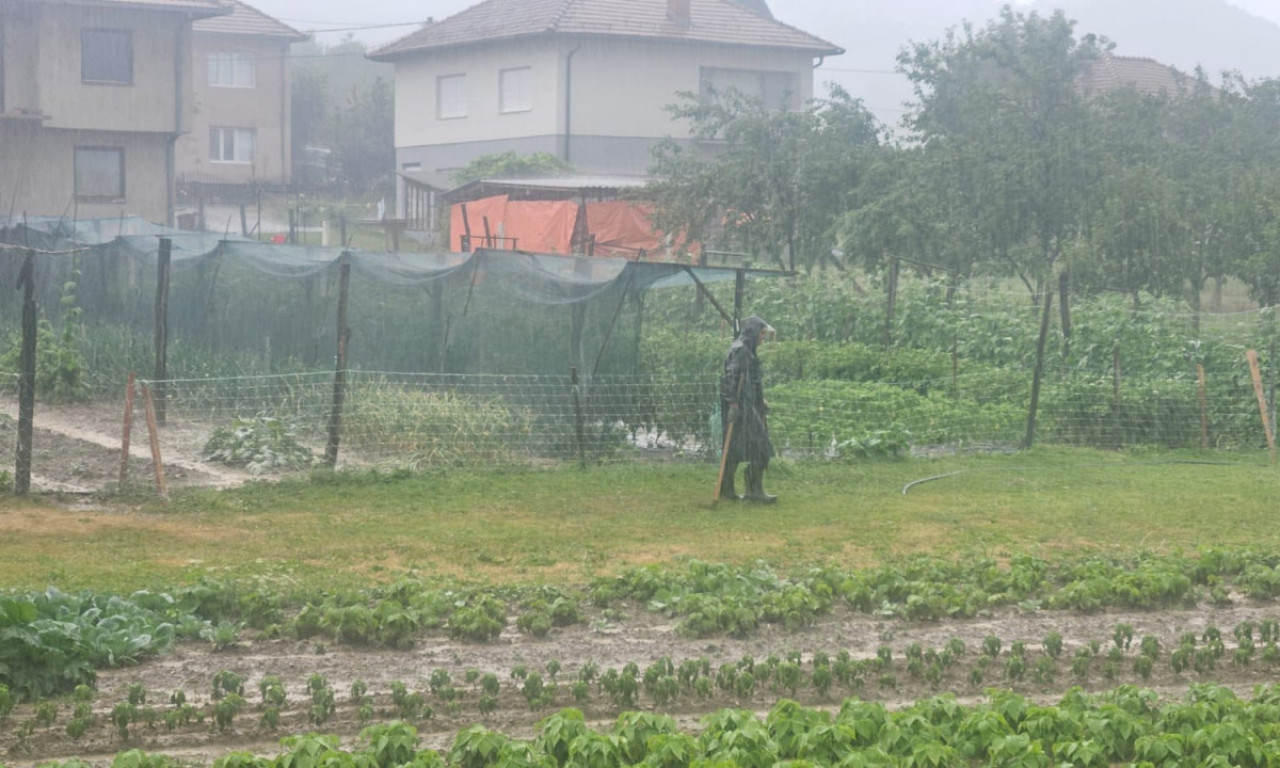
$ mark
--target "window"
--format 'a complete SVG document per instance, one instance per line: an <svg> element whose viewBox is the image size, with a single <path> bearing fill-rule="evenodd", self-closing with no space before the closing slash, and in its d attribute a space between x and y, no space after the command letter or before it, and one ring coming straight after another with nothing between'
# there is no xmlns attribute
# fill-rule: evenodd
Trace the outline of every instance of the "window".
<svg viewBox="0 0 1280 768"><path fill-rule="evenodd" d="M133 65L132 34L129 30L86 28L81 30L81 59L82 81L88 83L101 83L132 84Z"/></svg>
<svg viewBox="0 0 1280 768"><path fill-rule="evenodd" d="M530 89L531 73L531 67L522 67L500 70L500 112L505 113L529 111L533 108Z"/></svg>
<svg viewBox="0 0 1280 768"><path fill-rule="evenodd" d="M208 82L210 86L221 87L228 87L251 88L255 87L255 60L252 54L221 52L208 54Z"/></svg>
<svg viewBox="0 0 1280 768"><path fill-rule="evenodd" d="M74 151L74 186L77 199L89 201L122 201L125 197L125 172L123 148L109 147L76 147Z"/></svg>
<svg viewBox="0 0 1280 768"><path fill-rule="evenodd" d="M702 92L706 94L710 88L722 93L731 89L735 90L745 96L759 100L766 109L783 109L792 110L799 109L798 78L797 74L789 72L703 67L701 73Z"/></svg>
<svg viewBox="0 0 1280 768"><path fill-rule="evenodd" d="M255 131L251 129L235 128L214 128L210 129L210 162L231 163L252 163L254 158Z"/></svg>
<svg viewBox="0 0 1280 768"><path fill-rule="evenodd" d="M465 89L465 75L451 75L437 77L437 115L438 119L462 118L467 116L467 107Z"/></svg>

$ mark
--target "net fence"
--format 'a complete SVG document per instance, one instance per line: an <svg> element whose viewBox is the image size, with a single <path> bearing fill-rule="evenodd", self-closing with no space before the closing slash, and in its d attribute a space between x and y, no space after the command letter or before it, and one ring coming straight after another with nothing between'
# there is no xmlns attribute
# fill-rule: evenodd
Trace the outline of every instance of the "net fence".
<svg viewBox="0 0 1280 768"><path fill-rule="evenodd" d="M339 469L423 469L441 467L688 460L711 462L719 456L721 433L717 377L659 375L596 376L440 374L347 371L337 437ZM865 383L771 379L766 385L771 435L780 456L799 461L847 461L876 457L1015 450L1026 436L1029 381L961 373L946 379ZM335 429L333 373L294 374L142 382L165 421L157 429L159 454L178 484L209 484L307 472L321 463ZM1038 444L1118 448L1145 446L1169 449L1236 451L1238 456L1260 455L1266 445L1253 388L1236 379L1146 382L1139 386L1058 369L1047 372L1037 417ZM45 478L60 478L69 490L107 490L117 482L124 398L37 408L34 470ZM131 481L150 483L149 437L140 400L129 432L132 445ZM67 448L71 438L97 428L100 466L96 474L75 466L92 462ZM0 460L13 465L13 399L7 395L8 418L0 418Z"/></svg>
<svg viewBox="0 0 1280 768"><path fill-rule="evenodd" d="M160 414L157 447L173 480L200 483L306 470L336 445L338 466L418 468L472 464L627 461L661 457L711 461L720 453L717 372L733 332L722 308L738 302L780 327L781 339L762 348L773 441L783 457L841 462L869 457L1012 449L1026 442L1039 323L1034 303L1003 285L975 280L959 287L922 279L903 285L888 321L882 294L832 274L785 281L723 269L484 250L468 254L413 254L265 244L234 237L174 232L129 219L76 222L0 222L0 282L13 286L28 246L44 248L35 262L35 292L41 320L33 469L54 487L100 490L119 480L126 377L142 374ZM1033 432L1036 444L1256 452L1267 446L1246 349L1259 352L1264 402L1274 425L1278 327L1275 307L1205 314L1159 299L1091 295L1072 298L1070 321L1054 319ZM0 340L0 472L14 465L19 292L0 290L0 321L13 331ZM159 237L171 243L166 373L156 371ZM147 477L150 439L140 407L134 413L128 476ZM334 419L334 383L340 347L348 353L340 419ZM349 344L339 345L338 318L345 305Z"/></svg>

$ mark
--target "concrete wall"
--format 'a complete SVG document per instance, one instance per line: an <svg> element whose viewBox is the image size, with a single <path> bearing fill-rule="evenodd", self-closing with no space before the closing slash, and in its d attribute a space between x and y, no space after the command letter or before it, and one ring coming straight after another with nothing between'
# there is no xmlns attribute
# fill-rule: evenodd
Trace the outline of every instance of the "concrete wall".
<svg viewBox="0 0 1280 768"><path fill-rule="evenodd" d="M164 224L168 216L168 190L166 170L168 141L165 135L120 132L42 129L33 124L6 123L0 128L5 134L0 144L0 203L7 213L12 198L15 212L31 215L75 216L81 218L120 216L121 212L136 215ZM125 197L121 200L106 202L88 202L75 200L75 151L76 147L119 147L124 150L125 170Z"/></svg>
<svg viewBox="0 0 1280 768"><path fill-rule="evenodd" d="M290 143L291 100L288 41L264 36L204 34L196 33L192 40L192 68L193 92L191 130L182 136L177 145L176 173L180 180L243 184L253 182L288 183L291 177L291 148ZM211 127L247 128L256 131L253 163L211 162L209 147ZM208 74L210 53L246 53L255 57L255 84L252 88L210 86Z"/></svg>
<svg viewBox="0 0 1280 768"><path fill-rule="evenodd" d="M116 131L172 132L177 128L175 84L178 75L175 60L189 73L190 54L187 48L188 23L185 17L174 13L122 12L117 9L44 6L37 31L39 52L34 77L39 89L38 108L50 117L45 126L53 128L87 128ZM133 83L127 85L83 83L81 79L81 29L93 27L131 30L133 51ZM190 77L185 78L184 101L190 98Z"/></svg>
<svg viewBox="0 0 1280 768"><path fill-rule="evenodd" d="M170 145L176 131L189 128L190 82L189 20L185 15L115 7L70 7L21 1L0 5L4 31L5 113L0 121L0 205L33 215L117 216L127 212L164 224L169 221L171 185ZM131 31L132 75L130 83L102 84L81 82L81 29L96 28ZM75 199L75 148L79 146L122 148L125 162L124 198L109 201ZM180 103L176 84L183 83Z"/></svg>

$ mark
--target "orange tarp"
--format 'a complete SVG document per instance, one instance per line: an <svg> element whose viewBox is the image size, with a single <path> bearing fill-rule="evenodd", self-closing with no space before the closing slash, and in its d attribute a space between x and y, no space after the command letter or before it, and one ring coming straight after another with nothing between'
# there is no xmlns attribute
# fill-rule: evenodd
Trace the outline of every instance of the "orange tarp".
<svg viewBox="0 0 1280 768"><path fill-rule="evenodd" d="M484 247L511 248L535 252L569 254L579 206L571 201L510 201L505 194L465 203L470 228L472 248ZM463 224L462 204L454 204L451 209L450 250L462 251L462 238L466 230ZM489 244L485 242L485 218L488 222L488 234L496 240Z"/></svg>
<svg viewBox="0 0 1280 768"><path fill-rule="evenodd" d="M512 201L505 195L499 195L465 203L471 236L471 249L489 247L537 252L569 254L581 206L571 201ZM650 260L666 260L672 257L664 234L653 230L651 206L626 201L587 202L585 208L586 230L594 239L594 253L598 256L619 256L635 260L642 249ZM464 233L462 203L451 207L450 251L462 251ZM690 250L695 244L685 245L680 238L672 246L677 250ZM492 241L485 242L485 218Z"/></svg>

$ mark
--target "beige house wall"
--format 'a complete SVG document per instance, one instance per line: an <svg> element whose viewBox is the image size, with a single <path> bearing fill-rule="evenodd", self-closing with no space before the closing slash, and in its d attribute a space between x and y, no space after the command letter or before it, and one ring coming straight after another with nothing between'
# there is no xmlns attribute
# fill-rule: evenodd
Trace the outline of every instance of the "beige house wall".
<svg viewBox="0 0 1280 768"><path fill-rule="evenodd" d="M0 143L0 175L6 185L0 191L0 203L7 213L12 199L16 213L84 218L119 216L123 213L141 216L151 221L164 223L168 216L168 186L165 182L167 171L168 136L162 134L48 129L39 129L34 124L9 121L0 125L4 138ZM107 147L124 149L124 197L116 200L87 202L75 198L75 147Z"/></svg>
<svg viewBox="0 0 1280 768"><path fill-rule="evenodd" d="M291 148L290 144L291 100L289 43L281 39L262 36L195 33L192 42L192 68L193 92L191 130L180 138L177 144L176 172L179 180L239 184L258 182L287 184L291 177ZM252 88L209 85L209 56L216 53L247 53L255 58L255 82ZM214 127L251 129L255 132L253 161L249 163L214 162L210 155L210 132Z"/></svg>
<svg viewBox="0 0 1280 768"><path fill-rule="evenodd" d="M177 14L76 7L44 6L36 33L38 56L34 77L39 89L38 108L49 117L45 124L52 128L92 128L97 130L167 132L180 131L175 86L179 72L188 68L190 57L187 47L188 19ZM133 50L133 84L95 84L81 82L81 29L94 27L131 30ZM190 79L185 78L184 101L190 100Z"/></svg>
<svg viewBox="0 0 1280 768"><path fill-rule="evenodd" d="M116 7L73 7L21 1L0 4L0 21L4 36L4 116L0 118L0 206L33 215L93 217L132 214L165 224L171 218L171 144L177 132L187 127L191 94L190 83L189 18L182 14ZM131 32L132 72L130 83L102 84L81 82L81 30L89 27ZM124 156L124 196L109 201L77 199L75 184L75 147L121 148Z"/></svg>
<svg viewBox="0 0 1280 768"><path fill-rule="evenodd" d="M625 137L689 137L689 127L674 123L666 107L677 102L679 92L699 92L703 67L792 73L796 76L799 104L812 96L812 55L803 52L659 41L626 41L593 39L584 41L573 59L571 133L592 136Z"/></svg>
<svg viewBox="0 0 1280 768"><path fill-rule="evenodd" d="M535 39L447 50L438 53L407 57L395 62L395 145L402 146L490 141L514 137L546 135L559 132L561 123L561 63L558 48ZM503 69L530 67L531 110L502 114L499 109L500 73ZM439 119L437 115L437 85L439 76L466 75L467 117Z"/></svg>

